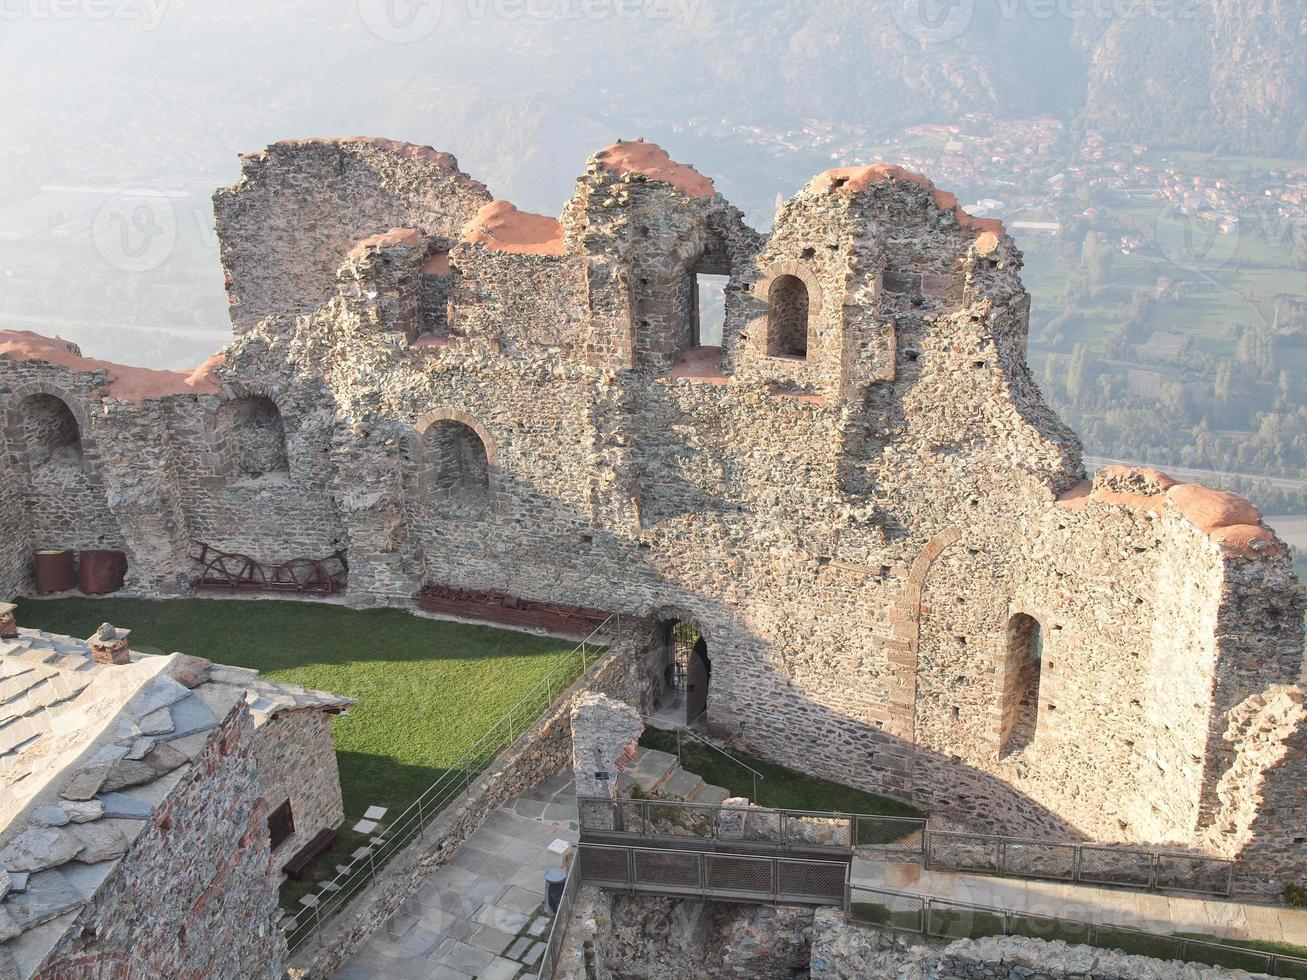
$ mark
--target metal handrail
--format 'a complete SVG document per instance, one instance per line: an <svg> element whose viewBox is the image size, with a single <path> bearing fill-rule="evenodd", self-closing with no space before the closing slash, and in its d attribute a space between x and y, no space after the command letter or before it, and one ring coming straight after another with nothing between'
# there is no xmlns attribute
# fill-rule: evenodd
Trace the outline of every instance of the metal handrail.
<svg viewBox="0 0 1307 980"><path fill-rule="evenodd" d="M752 775L752 793L751 800L757 803L758 795L758 780L765 780L765 776L757 770L733 756L723 748L694 732L687 727L678 725L675 729L677 736L677 753L678 761L682 761L681 734L684 732L701 743L716 751L734 763L749 771Z"/></svg>
<svg viewBox="0 0 1307 980"><path fill-rule="evenodd" d="M577 799L581 832L606 833L651 838L693 837L697 839L757 844L773 844L785 847L828 848L851 854L855 843L857 821L870 815L833 812L702 803L672 800L594 797L582 796ZM654 834L651 812L656 809L685 813L698 818L699 831L686 834ZM808 820L823 820L843 829L846 835L843 841L820 841L801 833L791 833L791 826L812 827ZM775 835L743 836L744 821L751 818L758 824L775 820ZM640 830L617 829L616 815L628 808L639 810ZM742 817L740 837L721 835L722 815L738 815ZM593 827L593 816L606 810L614 814L613 827Z"/></svg>
<svg viewBox="0 0 1307 980"><path fill-rule="evenodd" d="M1236 862L1229 859L1188 853L1113 846L1088 842L1052 841L990 834L934 830L927 828L924 852L924 868L969 873L984 873L1045 880L1062 880L1085 884L1095 884L1151 890L1162 888L1171 891L1224 895L1232 894ZM1061 875L1013 868L1008 863L1009 848L1014 846L1056 848L1072 850L1069 872ZM1112 854L1147 859L1146 881L1140 882L1123 880L1085 868L1085 852ZM1219 869L1224 879L1221 887L1201 887L1187 888L1182 885L1160 880L1159 874L1163 861L1194 862L1209 869ZM936 841L974 842L995 847L992 868L975 863L940 860L934 846Z"/></svg>
<svg viewBox="0 0 1307 980"><path fill-rule="evenodd" d="M905 859L934 870L1046 880L1226 896L1232 893L1235 862L1226 859L1190 854L986 834L932 830L925 818L702 803L675 800L580 797L582 830L648 838L693 837L706 840L726 840L793 846L888 849ZM814 841L810 835L791 835L791 821L813 818L836 822L849 828L847 841ZM1086 854L1102 853L1139 861L1140 881L1087 867ZM722 815L739 814L755 820L755 828L774 818L777 829L771 834L721 838ZM1066 870L1014 865L1014 856L1026 848L1066 853ZM614 813L637 812L641 823L638 829L614 826L593 827L593 816L610 806ZM955 842L977 844L987 849L985 860L947 859L939 845ZM1204 872L1208 885L1199 880L1183 881L1166 875L1165 862L1193 863L1195 872ZM651 810L687 814L680 834L675 823L669 829L654 833ZM876 842L865 842L863 831L879 825L890 831Z"/></svg>
<svg viewBox="0 0 1307 980"><path fill-rule="evenodd" d="M567 930L581 873L577 869L578 861L573 861L569 868L565 884L546 942L546 946L537 969L535 980L552 980L561 952L562 943Z"/></svg>
<svg viewBox="0 0 1307 980"><path fill-rule="evenodd" d="M289 931L286 937L289 949L293 952L316 933L320 937L324 920L337 912L368 883L375 878L379 867L410 842L454 800L468 792L473 782L500 753L534 725L542 714L553 705L555 694L563 692L591 668L599 656L594 647L605 648L621 641L622 616L615 614L603 622L566 655L566 659L543 678L480 736L437 780L403 811L386 825L381 841L361 849L360 863L330 879L336 888L319 896L319 903L312 908L312 916ZM581 670L568 682L562 679L573 670L579 657ZM609 628L616 625L615 635Z"/></svg>
<svg viewBox="0 0 1307 980"><path fill-rule="evenodd" d="M1247 957L1261 960L1265 965L1264 972L1274 974L1275 970L1286 965L1301 969L1307 968L1307 959L1245 947L1160 933L1151 933L1126 926L1060 917L902 892L850 883L846 889L845 914L855 921L863 921L853 914L854 892L860 892L870 896L888 896L916 906L919 924L914 928L897 921L891 915L873 923L876 927L933 936L931 917L933 910L979 912L1002 920L1002 935L1020 935L1013 932L1013 921L1017 919L1042 921L1057 925L1071 926L1084 931L1087 945L1103 948L1119 948L1119 946L1103 946L1099 941L1103 934L1138 936L1141 940L1158 941L1174 944L1177 949L1177 958L1189 962L1209 963L1205 960L1191 960L1187 954L1194 948L1212 950L1230 957ZM882 903L868 902L881 905L889 912L900 911ZM964 938L942 933L935 938Z"/></svg>

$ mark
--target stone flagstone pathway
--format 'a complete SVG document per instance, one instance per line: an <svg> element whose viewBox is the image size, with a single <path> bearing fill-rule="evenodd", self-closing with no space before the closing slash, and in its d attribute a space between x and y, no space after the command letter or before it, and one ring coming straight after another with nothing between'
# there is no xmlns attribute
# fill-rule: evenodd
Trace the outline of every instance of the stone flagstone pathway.
<svg viewBox="0 0 1307 980"><path fill-rule="evenodd" d="M400 980L512 980L534 976L552 920L544 908L544 871L558 860L545 849L556 839L577 840L577 815L573 775L569 769L500 807L459 849L450 863L439 868L410 900L335 974L336 980L372 980L379 977Z"/></svg>

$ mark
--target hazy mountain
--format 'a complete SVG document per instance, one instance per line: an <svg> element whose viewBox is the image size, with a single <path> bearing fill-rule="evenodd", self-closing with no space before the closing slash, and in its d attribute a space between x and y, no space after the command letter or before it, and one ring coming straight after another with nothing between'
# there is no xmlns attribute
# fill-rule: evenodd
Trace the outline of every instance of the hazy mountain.
<svg viewBox="0 0 1307 980"><path fill-rule="evenodd" d="M1202 3L1190 0L1176 4L1172 16L1117 18L1106 22L1088 19L1079 25L1078 42L1089 57L1084 121L1111 136L1196 149L1221 149L1270 154L1301 154L1307 151L1307 11L1298 0L1250 0L1238 3Z"/></svg>

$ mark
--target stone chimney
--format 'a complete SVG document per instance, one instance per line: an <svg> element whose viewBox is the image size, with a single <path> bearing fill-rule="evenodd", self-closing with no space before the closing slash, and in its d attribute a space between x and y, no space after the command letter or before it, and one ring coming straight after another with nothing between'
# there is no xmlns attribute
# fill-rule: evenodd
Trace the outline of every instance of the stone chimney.
<svg viewBox="0 0 1307 980"><path fill-rule="evenodd" d="M88 641L94 662L102 664L125 665L131 662L127 638L131 630L114 628L110 623L103 623L92 637Z"/></svg>
<svg viewBox="0 0 1307 980"><path fill-rule="evenodd" d="M12 603L0 603L0 639L12 639L18 637L18 629L14 613L16 605Z"/></svg>

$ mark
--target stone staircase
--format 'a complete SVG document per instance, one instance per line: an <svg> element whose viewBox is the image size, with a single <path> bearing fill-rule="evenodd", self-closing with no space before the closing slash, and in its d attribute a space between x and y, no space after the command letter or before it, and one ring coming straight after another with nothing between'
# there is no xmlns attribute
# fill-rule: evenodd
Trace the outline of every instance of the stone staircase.
<svg viewBox="0 0 1307 980"><path fill-rule="evenodd" d="M682 769L676 755L640 746L632 763L619 777L619 790L623 796L634 795L653 799L711 805L719 805L733 795L726 788L707 783L699 776Z"/></svg>

